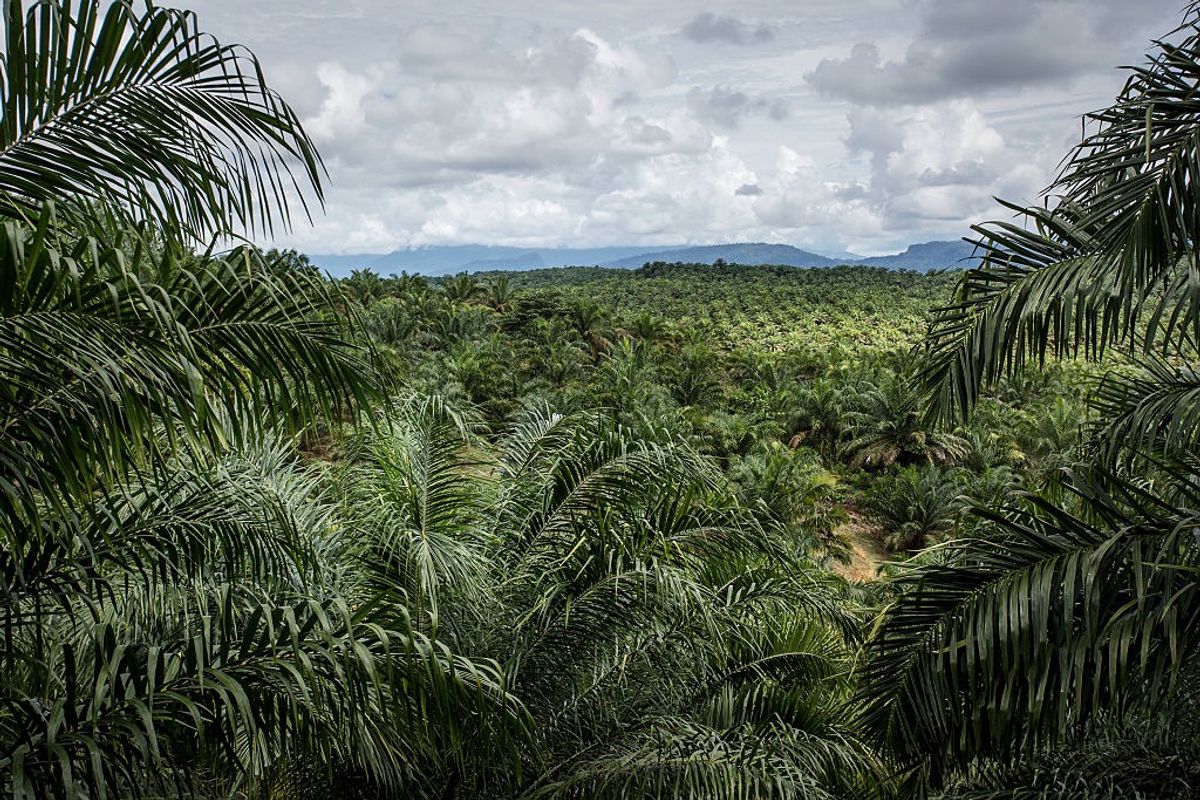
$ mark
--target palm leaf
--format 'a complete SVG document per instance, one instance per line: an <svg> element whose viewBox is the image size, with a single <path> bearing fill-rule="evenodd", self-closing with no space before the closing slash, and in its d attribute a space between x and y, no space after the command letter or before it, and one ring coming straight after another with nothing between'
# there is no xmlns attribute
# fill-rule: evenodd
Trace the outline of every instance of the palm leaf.
<svg viewBox="0 0 1200 800"><path fill-rule="evenodd" d="M1154 359L1141 359L1137 371L1130 373L1109 372L1094 392L1093 402L1101 419L1091 437L1105 463L1114 464L1123 456L1150 456L1167 457L1171 454L1191 452L1200 434L1200 378L1192 368Z"/></svg>
<svg viewBox="0 0 1200 800"><path fill-rule="evenodd" d="M972 541L953 545L946 558L912 569L900 582L907 589L886 612L873 636L863 676L866 729L895 751L905 766L929 765L935 778L949 766L962 766L979 756L1000 758L1029 753L1078 729L1103 710L1117 710L1168 698L1180 669L1195 649L1192 635L1200 610L1200 597L1190 576L1196 567L1197 494L1187 488L1166 499L1112 475L1068 474L1067 485L1090 513L1085 520L1040 497L1002 513L981 511L1003 534L993 541Z"/></svg>
<svg viewBox="0 0 1200 800"><path fill-rule="evenodd" d="M218 443L240 420L283 419L292 424L339 419L352 405L364 403L372 389L372 369L362 348L348 341L352 329L332 314L340 304L336 292L314 275L273 270L254 249L240 249L223 258L180 261L170 252L157 256L140 249L129 259L119 246L104 246L89 238L75 240L55 234L49 208L35 230L15 221L0 225L0 272L10 278L13 292L0 301L0 497L8 519L37 517L39 507L67 494L90 493L101 475L120 477L173 437Z"/></svg>
<svg viewBox="0 0 1200 800"><path fill-rule="evenodd" d="M1006 206L1024 218L1026 228L1008 222L975 227L982 264L965 275L955 304L936 311L927 340L928 356L917 381L933 399L931 414L946 419L968 415L983 389L1002 375L1020 370L1027 362L1076 355L1099 359L1114 343L1167 354L1196 341L1200 325L1200 264L1196 257L1194 221L1200 211L1193 188L1200 175L1200 107L1193 94L1200 72L1200 10L1191 5L1180 43L1159 42L1147 65L1134 69L1124 90L1111 107L1088 116L1094 128L1074 151L1050 192L1058 201L1054 208Z"/></svg>
<svg viewBox="0 0 1200 800"><path fill-rule="evenodd" d="M270 233L276 224L290 224L290 206L298 199L307 212L302 190L310 187L321 200L321 160L292 109L267 85L254 54L236 46L224 45L197 30L195 14L146 4L140 12L130 0L103 4L90 0L39 0L25 12L21 0L5 0L4 11L5 48L0 67L0 191L11 214L14 208L93 200L204 238L226 232Z"/></svg>

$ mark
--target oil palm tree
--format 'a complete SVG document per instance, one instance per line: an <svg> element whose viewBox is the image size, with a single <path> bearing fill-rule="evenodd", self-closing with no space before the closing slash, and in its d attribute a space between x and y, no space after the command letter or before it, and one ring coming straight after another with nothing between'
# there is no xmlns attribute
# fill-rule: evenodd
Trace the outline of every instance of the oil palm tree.
<svg viewBox="0 0 1200 800"><path fill-rule="evenodd" d="M330 770L339 764L394 788L416 780L410 765L485 696L506 697L496 671L458 658L401 619L378 625L346 601L324 556L337 524L294 459L295 444L272 446L268 428L294 432L316 422L329 427L376 395L372 358L340 311L346 304L319 277L247 248L200 257L177 241L288 223L287 193L303 180L319 193L319 160L290 110L265 84L251 55L198 34L193 15L154 7L50 0L30 7L6 2L0 185L4 193L0 312L0 681L0 788L16 798L218 794L258 790L285 764L302 761Z"/></svg>
<svg viewBox="0 0 1200 800"><path fill-rule="evenodd" d="M585 300L577 300L571 304L568 313L568 318L578 336L582 338L592 352L593 360L597 360L613 346L615 336L605 311L593 302Z"/></svg>
<svg viewBox="0 0 1200 800"><path fill-rule="evenodd" d="M475 437L470 420L438 400L417 399L387 433L362 432L373 444L358 450L348 473L346 503L375 520L359 526L378 533L350 544L370 566L361 573L400 616L423 614L452 648L482 664L498 663L508 691L531 717L530 736L522 741L520 769L467 736L461 761L434 763L422 770L442 797L695 796L870 797L883 780L880 762L845 723L853 616L838 605L838 584L817 579L780 532L763 528L737 502L713 465L679 440L643 437L592 414L565 416L534 409L512 425L493 449ZM481 729L505 718L500 707L471 717Z"/></svg>
<svg viewBox="0 0 1200 800"><path fill-rule="evenodd" d="M870 390L858 399L859 407L845 412L849 439L841 448L844 455L848 456L852 465L872 469L884 469L894 465L931 464L946 465L961 462L969 453L969 444L961 437L925 423L919 397L904 380L894 379Z"/></svg>
<svg viewBox="0 0 1200 800"><path fill-rule="evenodd" d="M487 288L486 302L488 306L501 313L506 313L513 310L516 300L516 289L508 275L502 274L491 281Z"/></svg>
<svg viewBox="0 0 1200 800"><path fill-rule="evenodd" d="M454 305L472 303L486 298L488 288L475 277L465 271L443 281L442 287L446 297Z"/></svg>
<svg viewBox="0 0 1200 800"><path fill-rule="evenodd" d="M955 481L952 473L934 464L927 464L922 467L913 466L902 468L873 484L870 493L871 505L888 529L887 544L892 551L914 551L928 545L952 531L963 509L963 488Z"/></svg>
<svg viewBox="0 0 1200 800"><path fill-rule="evenodd" d="M1200 166L1200 118L1193 97L1200 76L1200 7L1190 5L1184 25L1156 47L1147 64L1134 70L1114 106L1090 116L1091 127L1051 190L1058 202L1018 211L1029 225L998 223L978 228L982 264L965 275L955 304L936 312L919 381L930 394L934 417L962 418L996 379L1048 357L1100 357L1115 348L1141 364L1134 372L1109 372L1094 397L1101 416L1092 433L1094 460L1062 473L1062 499L1016 495L1000 509L980 509L993 534L949 547L902 578L903 593L879 623L864 673L867 730L893 748L897 762L919 781L938 783L953 777L1024 773L1035 787L1041 764L1058 764L1057 786L1088 786L1087 758L1063 759L1061 747L1102 749L1111 724L1136 723L1143 743L1160 731L1177 754L1195 746L1186 738L1195 725L1195 628L1200 610L1196 572L1196 398L1192 371L1200 312L1194 290L1200 257L1194 227ZM1113 767L1108 785L1143 790L1133 765Z"/></svg>
<svg viewBox="0 0 1200 800"><path fill-rule="evenodd" d="M846 415L849 405L857 394L857 387L850 386L848 382L826 377L820 377L802 383L792 394L781 386L780 392L783 396L783 407L787 409L787 425L790 436L789 445L798 446L802 443L815 448L827 458L832 458L835 454L839 441L843 438L848 421Z"/></svg>

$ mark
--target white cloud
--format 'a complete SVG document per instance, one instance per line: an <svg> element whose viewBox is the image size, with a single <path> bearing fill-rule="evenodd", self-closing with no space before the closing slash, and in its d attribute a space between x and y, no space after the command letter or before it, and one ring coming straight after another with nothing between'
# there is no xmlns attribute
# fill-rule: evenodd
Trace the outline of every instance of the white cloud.
<svg viewBox="0 0 1200 800"><path fill-rule="evenodd" d="M228 41L242 41L261 55L268 76L295 106L321 148L331 175L326 214L277 241L316 252L377 252L411 244L475 242L526 246L678 243L750 240L785 241L815 249L893 250L914 241L963 235L971 222L997 213L991 195L1032 200L1077 130L1076 115L1104 103L1122 81L1114 66L1136 60L1146 36L1167 31L1176 22L1176 0L1010 0L803 0L713 0L700 15L663 0L616 0L611 4L444 1L435 5L391 0L261 0L250 9L240 0L193 0L202 26Z"/></svg>
<svg viewBox="0 0 1200 800"><path fill-rule="evenodd" d="M317 66L316 77L326 93L317 114L304 122L308 131L318 143L331 143L344 136L353 136L362 132L367 124L362 102L377 88L381 79L380 70L374 70L365 75L352 73L337 62L322 62Z"/></svg>
<svg viewBox="0 0 1200 800"><path fill-rule="evenodd" d="M758 180L760 192L751 198L758 223L790 240L801 240L830 249L843 247L869 254L893 249L899 237L914 241L913 231L924 231L926 238L962 236L968 225L995 213L994 196L1031 197L1040 189L1047 173L1046 154L1030 154L1013 149L972 102L956 100L914 110L859 110L852 114L847 148L868 158L869 172L860 182L823 180L821 166L810 157L784 145L778 149L773 173Z"/></svg>

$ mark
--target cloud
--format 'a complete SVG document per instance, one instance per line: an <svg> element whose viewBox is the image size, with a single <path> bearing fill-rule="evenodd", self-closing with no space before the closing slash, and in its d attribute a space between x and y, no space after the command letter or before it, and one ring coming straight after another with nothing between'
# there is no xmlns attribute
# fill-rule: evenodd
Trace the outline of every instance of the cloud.
<svg viewBox="0 0 1200 800"><path fill-rule="evenodd" d="M733 17L706 12L699 14L683 26L680 32L685 38L698 43L719 43L739 45L762 44L775 39L775 29L767 24L751 25Z"/></svg>
<svg viewBox="0 0 1200 800"><path fill-rule="evenodd" d="M922 5L921 29L901 58L885 60L876 44L865 41L854 46L846 57L824 59L805 78L819 94L863 105L884 106L930 103L952 98L975 97L999 90L1050 84L1067 84L1082 74L1111 68L1113 55L1130 30L1116 22L1128 18L1125 0L983 0L930 0ZM1174 0L1145 0L1141 5L1165 8Z"/></svg>
<svg viewBox="0 0 1200 800"><path fill-rule="evenodd" d="M261 56L269 78L293 104L321 149L330 173L325 214L276 240L314 252L380 252L409 244L481 242L522 246L686 243L749 240L789 242L815 250L892 251L912 241L959 237L969 223L996 213L991 195L1031 200L1079 130L1075 115L1103 104L1122 82L1113 66L1138 60L1146 39L1177 23L1179 0L805 0L803 24L796 24L797 4L779 0L702 5L681 15L677 2L617 0L619 12L582 3L438 3L417 14L396 14L395 0L259 0L248 14L243 0L197 0L202 25L228 42L243 41Z"/></svg>
<svg viewBox="0 0 1200 800"><path fill-rule="evenodd" d="M688 108L700 119L727 128L735 128L745 116L761 115L777 121L785 120L789 115L790 110L786 102L777 98L756 97L728 87L717 86L705 91L697 87L690 91L687 97Z"/></svg>
<svg viewBox="0 0 1200 800"><path fill-rule="evenodd" d="M748 114L781 117L787 110L781 103L726 89L708 93L703 115L687 103L647 100L679 87L673 59L660 51L606 38L587 28L539 37L535 44L507 41L474 27L420 26L409 31L397 59L352 68L339 61L322 62L316 69L323 95L304 120L321 147L331 173L330 212L317 231L294 234L291 241L313 251L386 250L405 245L478 241L519 245L607 243L618 241L671 244L736 236L754 224L754 215L735 199L738 188L756 183L756 176L712 128L718 118L732 127Z"/></svg>
<svg viewBox="0 0 1200 800"><path fill-rule="evenodd" d="M322 62L317 73L326 93L316 113L304 120L321 146L336 181L367 189L381 185L409 187L451 185L489 175L595 171L599 161L609 163L677 152L703 153L711 144L712 134L690 114L647 114L638 98L671 85L677 76L670 56L607 40L584 27L567 36L548 37L535 47L506 44L479 29L420 26L407 32L398 62L380 62L355 71L337 62Z"/></svg>
<svg viewBox="0 0 1200 800"><path fill-rule="evenodd" d="M764 239L806 242L811 248L876 253L896 248L896 242L915 242L917 230L926 238L957 238L972 224L995 214L993 195L1024 197L1038 189L1058 154L1052 150L1029 152L1005 139L970 100L953 100L917 109L857 109L850 117L846 149L869 164L868 174L858 179L830 180L823 165L809 155L785 145L778 146L773 169L758 171L756 183L735 189L735 198L748 206L754 217L752 228Z"/></svg>
<svg viewBox="0 0 1200 800"><path fill-rule="evenodd" d="M1022 153L1014 148L987 119L972 100L953 100L913 110L893 109L858 109L849 115L851 130L846 142L849 151L869 156L871 167L869 188L862 197L873 206L884 228L913 229L954 221L974 221L994 208L993 196L1030 197L1039 190L1051 163L1046 154Z"/></svg>
<svg viewBox="0 0 1200 800"><path fill-rule="evenodd" d="M352 73L337 62L325 62L318 65L316 72L317 80L326 93L317 113L306 121L306 127L309 133L318 140L330 141L342 136L353 135L363 130L366 124L364 101L379 84L380 77L376 69L367 74Z"/></svg>

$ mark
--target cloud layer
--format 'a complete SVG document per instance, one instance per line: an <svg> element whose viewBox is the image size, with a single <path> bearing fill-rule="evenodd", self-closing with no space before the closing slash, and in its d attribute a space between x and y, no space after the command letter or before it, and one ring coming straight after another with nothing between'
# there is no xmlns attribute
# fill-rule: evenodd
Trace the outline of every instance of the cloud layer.
<svg viewBox="0 0 1200 800"><path fill-rule="evenodd" d="M1029 199L1044 185L1078 127L1077 116L1115 94L1122 78L1112 67L1138 59L1147 38L1174 26L1176 0L1145 0L1135 9L1115 0L861 0L807 0L803 4L755 0L683 14L667 0L615 0L602 10L585 4L477 4L455 0L432 6L377 0L346 0L335 7L318 0L260 0L251 12L236 0L196 0L201 24L224 39L245 42L262 57L271 79L298 110L325 157L332 178L325 215L277 241L317 252L378 252L415 244L472 242L526 246L686 243L767 240L832 251L882 252L919 240L962 236L971 223L995 214L993 195Z"/></svg>
<svg viewBox="0 0 1200 800"><path fill-rule="evenodd" d="M1138 6L1144 15L1166 20L1173 0L1140 0L1139 4L1118 0L934 0L924 5L919 32L898 59L884 59L874 42L858 42L845 57L823 59L806 79L820 94L861 104L881 106L929 103L958 97L977 97L995 91L1053 84L1065 86L1081 75L1115 66L1114 59L1129 31L1123 25L1132 6Z"/></svg>
<svg viewBox="0 0 1200 800"><path fill-rule="evenodd" d="M683 26L681 34L692 41L700 43L721 43L739 45L746 45L768 42L775 38L775 29L769 25L762 23L755 25L748 24L734 17L707 12L699 14Z"/></svg>

